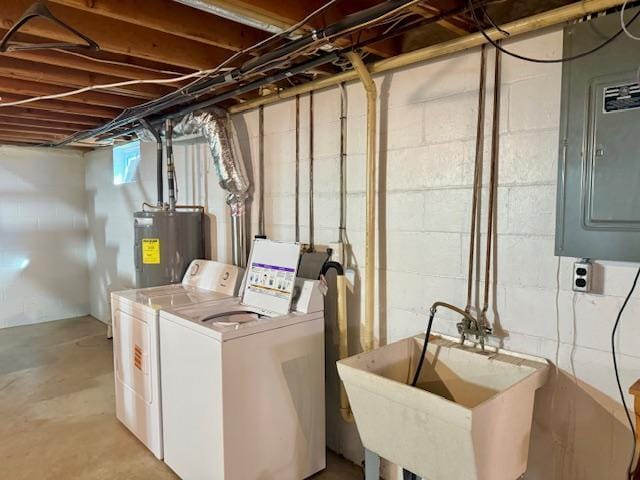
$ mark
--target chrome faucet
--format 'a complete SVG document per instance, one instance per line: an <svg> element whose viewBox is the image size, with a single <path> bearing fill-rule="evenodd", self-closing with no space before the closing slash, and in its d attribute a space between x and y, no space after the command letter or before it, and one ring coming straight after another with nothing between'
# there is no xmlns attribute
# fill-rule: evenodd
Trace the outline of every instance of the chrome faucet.
<svg viewBox="0 0 640 480"><path fill-rule="evenodd" d="M487 339L492 332L492 328L486 322L480 322L474 318L467 312L464 312L468 314L462 316L463 318L461 322L457 323L457 329L460 336L460 342L463 343L469 337L475 337L475 339L480 345L483 350Z"/></svg>
<svg viewBox="0 0 640 480"><path fill-rule="evenodd" d="M444 302L435 302L431 308L431 312L433 315L438 307L443 307L453 311L459 314L463 317L461 322L456 324L460 339L461 345L469 337L474 337L483 350L488 337L493 332L487 321L480 321L472 316L469 311L465 310Z"/></svg>

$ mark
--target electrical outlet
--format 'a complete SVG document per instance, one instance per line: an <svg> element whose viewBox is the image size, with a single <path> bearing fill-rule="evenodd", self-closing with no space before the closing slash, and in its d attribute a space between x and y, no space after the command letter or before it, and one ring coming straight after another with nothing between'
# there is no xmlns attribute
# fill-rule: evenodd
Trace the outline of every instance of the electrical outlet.
<svg viewBox="0 0 640 480"><path fill-rule="evenodd" d="M587 293L591 291L592 285L592 263L586 259L575 263L574 264L573 284L572 287L573 291Z"/></svg>

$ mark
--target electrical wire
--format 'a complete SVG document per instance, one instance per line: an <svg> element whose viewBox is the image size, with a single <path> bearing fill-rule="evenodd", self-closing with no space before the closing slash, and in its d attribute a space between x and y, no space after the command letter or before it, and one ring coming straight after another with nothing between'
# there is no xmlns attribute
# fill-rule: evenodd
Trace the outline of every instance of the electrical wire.
<svg viewBox="0 0 640 480"><path fill-rule="evenodd" d="M154 68L150 67L113 60L102 59L74 51L54 48L52 51L75 56L98 63L122 66L135 69L157 73L176 76L185 74L183 72L179 72Z"/></svg>
<svg viewBox="0 0 640 480"><path fill-rule="evenodd" d="M583 58L596 52L608 45L625 32L622 28L616 33L598 45L586 51L572 56L554 59L541 59L528 57L509 51L500 45L489 36L479 19L476 12L476 6L474 6L472 0L467 0L469 11L478 30L487 41L503 53L512 57L529 62L546 64L563 63ZM624 26L629 27L640 15L640 10L637 11L631 19ZM485 9L485 15L491 23L495 23L488 14Z"/></svg>
<svg viewBox="0 0 640 480"><path fill-rule="evenodd" d="M189 85L159 99L150 101L142 105L126 109L117 117L99 128L79 132L62 141L48 146L61 146L78 139L93 137L112 132L119 128L125 128L125 133L133 133L135 129L134 122L141 116L148 116L156 112L164 110L170 107L211 91L216 88L232 82L238 82L241 77L246 77L248 69L244 71L240 70L232 73L210 79L202 78L196 80ZM307 49L319 42L326 42L331 38L342 35L356 28L362 28L378 21L386 19L406 7L415 4L417 0L406 1L401 5L378 15L375 19L357 25L353 27L346 27L338 32L328 35L323 31L318 32L312 37L314 41L307 43L300 48ZM321 11L338 0L332 0L307 17L306 21L317 12ZM263 73L263 65L270 65L272 60L256 66L261 69L256 73ZM273 38L279 37L289 30L295 30L296 24L286 31L273 36ZM248 50L253 49L266 43L270 39L266 39ZM278 59L281 63L281 59L292 53L287 52ZM229 59L217 68L219 68L231 60ZM305 23L304 19L296 25ZM114 135L122 135L122 132L116 133Z"/></svg>
<svg viewBox="0 0 640 480"><path fill-rule="evenodd" d="M105 90L127 86L145 84L166 84L180 82L196 77L201 77L217 70L217 69L203 70L178 77L163 79L131 80L106 84L102 84L84 87L74 90L57 94L53 94L34 97L17 101L9 102L0 102L0 107L6 107L23 105L43 100L49 100L63 98L95 90Z"/></svg>
<svg viewBox="0 0 640 480"><path fill-rule="evenodd" d="M628 477L632 479L633 473L633 465L635 457L637 443L636 438L636 433L633 422L626 403L625 396L621 384L616 356L615 341L616 337L616 333L625 309L630 299L634 292L640 276L640 267L636 274L630 290L624 301L622 306L617 316L611 336L611 344L613 363L617 385L622 403L633 437L633 447L630 462L628 468Z"/></svg>
<svg viewBox="0 0 640 480"><path fill-rule="evenodd" d="M628 30L628 26L625 22L624 18L625 10L629 2L629 0L625 0L621 7L620 14L620 21L621 27L625 34L630 38L634 40L639 40L640 42L640 37L634 35Z"/></svg>
<svg viewBox="0 0 640 480"><path fill-rule="evenodd" d="M215 73L221 71L223 67L240 56L263 46L275 39L289 34L299 29L303 26L312 18L325 10L340 0L330 0L320 7L292 26L232 55L215 68L201 70L171 78L155 79L146 79L130 80L105 84L93 85L70 91L61 93L34 97L17 101L9 102L0 102L0 107L6 107L23 105L43 100L50 100L68 97L95 90L105 90L133 85L148 84L168 84L185 81L198 76L198 81L208 78ZM195 82L169 95L180 94L188 87L195 85ZM125 110L128 114L133 110L149 104L151 102L146 102L145 104L134 107L130 110Z"/></svg>

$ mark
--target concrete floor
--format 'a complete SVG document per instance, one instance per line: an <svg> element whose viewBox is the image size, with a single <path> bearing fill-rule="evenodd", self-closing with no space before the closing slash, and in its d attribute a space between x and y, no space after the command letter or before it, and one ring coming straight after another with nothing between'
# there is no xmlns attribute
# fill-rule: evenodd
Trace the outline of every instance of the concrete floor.
<svg viewBox="0 0 640 480"><path fill-rule="evenodd" d="M29 326L0 329L0 478L15 480L72 479L93 480L117 479L136 480L157 480L177 478L163 462L159 461L131 434L115 419L112 343L106 337L105 325L90 317L84 317ZM327 470L316 476L313 480L353 480L363 478L361 469L329 453Z"/></svg>

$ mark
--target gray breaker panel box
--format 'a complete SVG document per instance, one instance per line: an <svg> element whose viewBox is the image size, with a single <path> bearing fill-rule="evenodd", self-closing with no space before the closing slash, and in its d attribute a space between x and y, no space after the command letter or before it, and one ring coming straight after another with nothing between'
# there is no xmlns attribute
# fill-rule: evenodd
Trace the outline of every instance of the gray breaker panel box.
<svg viewBox="0 0 640 480"><path fill-rule="evenodd" d="M640 86L636 75L640 62L640 44L623 34L614 41L596 53L563 65L559 170L557 196L556 255L606 260L640 261ZM564 34L564 56L571 56L597 46L620 29L620 17L617 12L588 22L580 23L567 27ZM626 18L630 19L637 9L626 11ZM639 18L631 29L639 33Z"/></svg>
<svg viewBox="0 0 640 480"><path fill-rule="evenodd" d="M134 254L136 270L136 287L140 288L164 285L180 282L190 262L195 259L204 258L203 223L203 216L200 212L184 211L143 211L134 213L134 223L135 235Z"/></svg>

